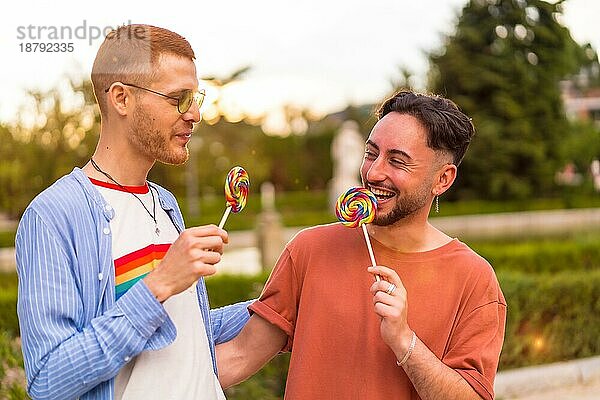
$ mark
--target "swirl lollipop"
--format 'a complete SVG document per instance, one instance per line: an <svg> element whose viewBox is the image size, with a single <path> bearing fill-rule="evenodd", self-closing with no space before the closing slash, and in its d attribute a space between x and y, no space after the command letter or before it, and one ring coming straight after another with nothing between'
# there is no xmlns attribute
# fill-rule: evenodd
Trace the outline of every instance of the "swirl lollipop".
<svg viewBox="0 0 600 400"><path fill-rule="evenodd" d="M226 220L230 212L238 213L245 207L248 193L248 189L250 184L248 174L245 169L239 166L236 166L231 169L228 174L225 181L225 195L227 207L219 224L220 229L224 226Z"/></svg>
<svg viewBox="0 0 600 400"><path fill-rule="evenodd" d="M352 228L361 227L364 235L372 265L377 266L375 259L370 240L365 224L372 222L375 217L377 206L377 200L374 194L366 188L358 187L354 187L349 189L338 198L335 209L337 218L346 226ZM381 279L379 275L375 275L377 282Z"/></svg>
<svg viewBox="0 0 600 400"><path fill-rule="evenodd" d="M336 217L346 226L354 228L369 223L374 219L377 206L377 201L375 196L372 192L365 188L359 187L353 187L348 190L338 198L336 205Z"/></svg>

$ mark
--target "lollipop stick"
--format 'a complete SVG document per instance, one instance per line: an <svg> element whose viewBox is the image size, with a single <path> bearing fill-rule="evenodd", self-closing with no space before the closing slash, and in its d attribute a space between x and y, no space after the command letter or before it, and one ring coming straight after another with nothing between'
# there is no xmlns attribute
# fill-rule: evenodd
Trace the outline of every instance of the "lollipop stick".
<svg viewBox="0 0 600 400"><path fill-rule="evenodd" d="M223 228L224 225L231 211L232 207L229 205L228 205L224 213L218 226L219 228Z"/></svg>
<svg viewBox="0 0 600 400"><path fill-rule="evenodd" d="M372 266L376 266L377 265L375 259L373 251L368 233L365 224L361 225L365 238L370 257L372 265ZM381 280L381 278L379 275L375 275L376 282Z"/></svg>

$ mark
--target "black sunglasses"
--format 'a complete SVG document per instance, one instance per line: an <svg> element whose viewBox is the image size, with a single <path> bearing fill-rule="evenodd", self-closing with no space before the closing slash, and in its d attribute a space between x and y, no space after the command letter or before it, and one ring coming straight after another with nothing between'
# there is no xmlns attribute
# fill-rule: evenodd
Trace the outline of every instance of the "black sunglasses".
<svg viewBox="0 0 600 400"><path fill-rule="evenodd" d="M199 108L200 108L203 103L205 96L205 90L195 91L187 89L182 91L178 97L169 96L165 94L146 88L138 86L134 84L120 82L124 85L133 87L147 91L163 97L177 101L177 109L180 114L186 113L190 108L193 102L196 102ZM109 93L110 87L105 89L105 93Z"/></svg>

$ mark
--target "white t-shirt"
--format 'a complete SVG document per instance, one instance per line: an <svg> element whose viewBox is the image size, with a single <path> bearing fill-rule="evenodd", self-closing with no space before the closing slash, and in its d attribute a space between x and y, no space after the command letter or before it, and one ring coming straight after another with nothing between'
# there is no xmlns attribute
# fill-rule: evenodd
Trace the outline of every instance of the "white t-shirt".
<svg viewBox="0 0 600 400"><path fill-rule="evenodd" d="M225 400L224 394L213 369L211 356L195 285L192 287L166 300L163 305L177 330L177 337L173 343L160 350L142 352L121 369L115 380L115 400L169 400L192 399ZM115 216L110 222L112 233L112 251L115 269L116 298L118 299L130 287L157 266L170 246L177 238L179 234L166 212L160 206L155 188L150 192L148 186L127 186L128 193L117 185L91 179L107 202L114 210ZM150 214L154 214L156 218L156 225ZM140 199L144 204L146 209L141 205Z"/></svg>

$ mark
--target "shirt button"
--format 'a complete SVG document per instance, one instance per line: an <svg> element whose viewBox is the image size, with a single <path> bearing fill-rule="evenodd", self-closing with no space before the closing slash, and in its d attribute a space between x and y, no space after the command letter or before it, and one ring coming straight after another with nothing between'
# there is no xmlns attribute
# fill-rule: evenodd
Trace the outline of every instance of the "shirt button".
<svg viewBox="0 0 600 400"><path fill-rule="evenodd" d="M98 280L100 280L100 282L103 278L103 274L101 271L98 275Z"/></svg>
<svg viewBox="0 0 600 400"><path fill-rule="evenodd" d="M106 226L103 230L103 233L107 235L110 234L110 229L107 227Z"/></svg>
<svg viewBox="0 0 600 400"><path fill-rule="evenodd" d="M124 359L125 362L129 362L131 358L128 356L127 355Z"/></svg>
<svg viewBox="0 0 600 400"><path fill-rule="evenodd" d="M110 211L112 210L112 206L110 204L106 204L104 208L105 208L106 211Z"/></svg>

